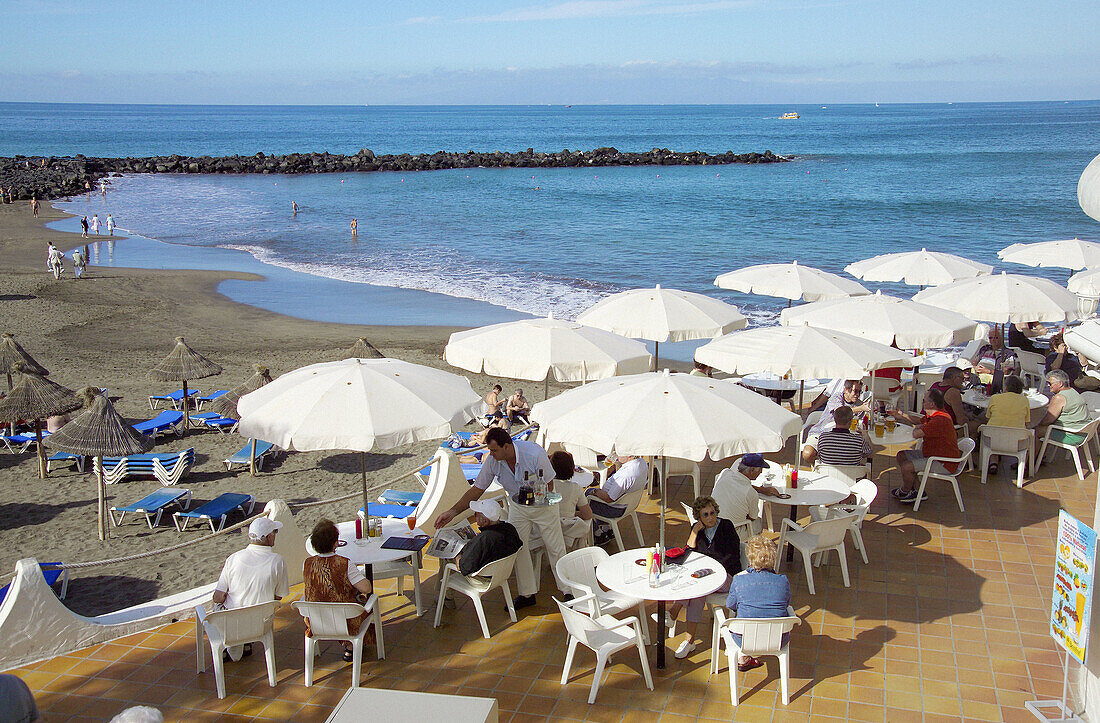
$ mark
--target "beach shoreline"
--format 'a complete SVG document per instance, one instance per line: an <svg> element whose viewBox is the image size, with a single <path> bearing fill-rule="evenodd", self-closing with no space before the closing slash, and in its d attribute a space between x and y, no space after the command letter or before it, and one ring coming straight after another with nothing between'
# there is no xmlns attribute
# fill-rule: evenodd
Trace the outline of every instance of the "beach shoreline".
<svg viewBox="0 0 1100 723"><path fill-rule="evenodd" d="M352 325L302 320L238 303L216 292L223 279L261 279L255 275L229 272L89 267L86 279L73 279L71 263L59 282L45 270L45 243L50 240L66 252L82 244L81 236L45 228L66 214L43 203L39 220L32 217L29 204L0 205L0 252L5 264L0 283L4 328L52 373L50 378L74 390L89 384L108 388L118 411L133 422L152 417L146 396L171 391L171 386L147 380L147 370L170 351L174 336L183 336L196 349L225 367L220 376L191 383L204 392L234 387L250 375L252 363L266 364L276 376L304 365L331 360L363 335L386 355L453 371L440 358L451 328ZM130 519L105 542L95 540L95 486L92 477L65 466L38 481L33 453L1 453L0 469L0 571L10 572L18 559L33 557L40 561L87 562L156 549L209 535L199 525L177 534L168 517L153 531L139 518ZM221 460L241 448L245 440L234 434L192 432L183 439L161 438L154 451L168 452L195 447L197 464L182 483L199 503L228 491L253 494L259 510L270 499L284 499L291 504L331 498L353 491L359 483L359 455L344 451L287 454L263 473L251 479L246 471L227 473ZM92 568L74 573L67 604L79 614L100 614L214 581L225 557L245 544L242 534L234 533L135 565ZM434 440L368 456L368 484L385 483L428 459L438 443ZM159 487L154 480L132 480L108 487L109 504L129 504ZM354 501L308 509L298 520L306 531L320 518L350 519L360 504ZM495 380L467 373L477 392L485 393ZM413 489L416 483L408 478L392 486Z"/></svg>

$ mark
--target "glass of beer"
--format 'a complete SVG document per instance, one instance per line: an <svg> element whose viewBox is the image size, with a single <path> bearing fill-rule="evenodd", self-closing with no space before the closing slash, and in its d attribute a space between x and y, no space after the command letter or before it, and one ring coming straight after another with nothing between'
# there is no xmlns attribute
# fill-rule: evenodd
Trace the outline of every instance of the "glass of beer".
<svg viewBox="0 0 1100 723"><path fill-rule="evenodd" d="M885 430L891 433L895 431L896 427L896 421L893 417L888 417L885 421Z"/></svg>
<svg viewBox="0 0 1100 723"><path fill-rule="evenodd" d="M874 429L876 437L882 437L884 433L885 429L885 425L884 421L880 418L875 420Z"/></svg>
<svg viewBox="0 0 1100 723"><path fill-rule="evenodd" d="M857 431L859 422L858 421L858 417L854 416L853 417L850 424L850 431L854 432Z"/></svg>

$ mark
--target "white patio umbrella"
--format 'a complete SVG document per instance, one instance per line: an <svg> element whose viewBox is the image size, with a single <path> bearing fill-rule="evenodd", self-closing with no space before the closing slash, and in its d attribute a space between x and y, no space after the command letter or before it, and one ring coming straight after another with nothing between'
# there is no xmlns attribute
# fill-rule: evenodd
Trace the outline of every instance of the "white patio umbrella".
<svg viewBox="0 0 1100 723"><path fill-rule="evenodd" d="M921 287L941 285L963 279L991 274L993 267L955 255L941 252L933 252L923 248L918 251L883 254L852 263L845 267L846 272L865 281L880 282L900 282Z"/></svg>
<svg viewBox="0 0 1100 723"><path fill-rule="evenodd" d="M781 325L793 327L803 325L847 333L887 345L894 344L903 349L936 348L965 343L972 339L976 322L956 312L877 292L872 295L817 302L783 310L780 317Z"/></svg>
<svg viewBox="0 0 1100 723"><path fill-rule="evenodd" d="M1100 155L1097 155L1089 164L1083 172L1079 180L1077 190L1079 204L1084 212L1093 219L1100 221Z"/></svg>
<svg viewBox="0 0 1100 723"><path fill-rule="evenodd" d="M466 378L448 372L395 359L350 359L310 365L285 374L257 390L242 396L238 402L239 432L243 436L266 440L287 450L309 451L346 449L361 452L363 503L367 507L365 452L389 449L409 443L446 437L475 416L482 402Z"/></svg>
<svg viewBox="0 0 1100 723"><path fill-rule="evenodd" d="M1087 269L1076 273L1070 276L1067 285L1069 291L1080 296L1095 296L1100 295L1100 269Z"/></svg>
<svg viewBox="0 0 1100 723"><path fill-rule="evenodd" d="M649 371L653 360L644 344L604 330L574 322L551 319L530 319L496 324L451 334L444 351L444 359L453 366L477 373L509 378L548 382L551 377L560 382L586 382L623 374L633 374Z"/></svg>
<svg viewBox="0 0 1100 723"><path fill-rule="evenodd" d="M656 355L659 362L659 342L674 342L716 337L734 330L745 328L748 322L735 306L701 294L673 289L666 289L658 285L652 289L636 289L609 295L576 317L578 322L627 337L654 341Z"/></svg>
<svg viewBox="0 0 1100 723"><path fill-rule="evenodd" d="M869 290L859 283L830 272L802 265L796 261L788 264L765 264L746 267L720 275L715 279L714 284L721 288L761 295L773 296L795 300L816 301L870 294Z"/></svg>
<svg viewBox="0 0 1100 723"><path fill-rule="evenodd" d="M997 256L1006 262L1038 267L1067 268L1077 270L1100 266L1100 243L1074 239L1012 244L999 251Z"/></svg>
<svg viewBox="0 0 1100 723"><path fill-rule="evenodd" d="M1024 323L1033 321L1063 323L1078 318L1078 300L1074 294L1050 280L1002 272L1003 273L969 279L923 290L913 297L913 301L955 311L972 319L997 323Z"/></svg>

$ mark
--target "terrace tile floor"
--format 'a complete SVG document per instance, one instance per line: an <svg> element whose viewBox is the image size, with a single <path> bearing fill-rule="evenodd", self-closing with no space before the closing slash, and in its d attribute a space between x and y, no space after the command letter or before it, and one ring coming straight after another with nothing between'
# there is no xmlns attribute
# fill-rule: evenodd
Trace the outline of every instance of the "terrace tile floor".
<svg viewBox="0 0 1100 723"><path fill-rule="evenodd" d="M397 594L394 580L381 583L387 658L378 662L369 647L364 660L362 686L497 698L502 721L581 720L600 721L785 720L1031 721L1024 701L1061 696L1061 653L1047 632L1058 511L1061 506L1088 523L1094 514L1096 474L1081 483L1063 457L1043 467L1037 479L1018 489L1006 470L984 487L972 471L961 478L966 512L959 512L949 489L938 486L916 514L887 494L900 481L890 458L876 457L880 493L863 528L872 563L865 566L849 545L851 588L844 588L835 558L814 571L818 594L809 595L799 562L790 570L796 610L803 622L792 634L792 700L783 706L775 661L742 677L741 705L731 707L727 670L709 677L709 641L682 662L668 655L668 669L654 672L656 690L648 692L628 651L613 658L595 705L586 704L594 663L591 653L579 653L568 685L559 684L566 646L565 632L552 601L553 579L544 565L539 605L519 612L519 623L510 624L500 596L485 598L493 638L482 639L472 608L460 598L458 610L445 610L441 628L432 629L432 611L417 619L411 601ZM350 665L341 662L338 643L324 645L313 687L303 686L303 629L299 615L287 604L277 616L278 685L269 688L262 653L226 667L228 697L217 699L212 669L197 675L193 621L183 621L16 669L33 691L46 720L105 720L132 704L157 706L169 721L325 720L350 684ZM678 501L689 501L692 486L673 482L668 540L681 540L687 532ZM659 505L651 500L641 510L646 540L655 540ZM427 560L425 594L434 604L435 565Z"/></svg>

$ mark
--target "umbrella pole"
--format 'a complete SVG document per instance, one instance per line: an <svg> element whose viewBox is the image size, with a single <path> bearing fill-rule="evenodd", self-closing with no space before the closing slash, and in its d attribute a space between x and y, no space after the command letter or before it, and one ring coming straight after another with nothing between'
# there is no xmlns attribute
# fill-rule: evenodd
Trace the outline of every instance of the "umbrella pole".
<svg viewBox="0 0 1100 723"><path fill-rule="evenodd" d="M182 402L183 410L183 433L186 434L189 426L188 407L189 399L187 382L185 379L182 384L183 396Z"/></svg>
<svg viewBox="0 0 1100 723"><path fill-rule="evenodd" d="M249 471L250 477L254 477L256 470L256 459L255 455L256 451L256 439L251 437L250 452L250 469Z"/></svg>
<svg viewBox="0 0 1100 723"><path fill-rule="evenodd" d="M661 560L661 570L666 569L667 565L665 556L668 550L665 546L665 518L667 457L662 454L661 461L660 492L661 499L660 516L660 531L659 536ZM665 622L665 601L661 598L658 602L658 636L655 642L656 648L656 667L661 670L666 668L665 657L665 640L667 636Z"/></svg>
<svg viewBox="0 0 1100 723"><path fill-rule="evenodd" d="M549 371L544 379L544 401L548 399L548 389Z"/></svg>
<svg viewBox="0 0 1100 723"><path fill-rule="evenodd" d="M369 522L369 512L367 492L366 467L366 452L360 452L361 462L361 475L363 498L363 504L364 520Z"/></svg>
<svg viewBox="0 0 1100 723"><path fill-rule="evenodd" d="M47 472L44 451L42 441L41 424L41 420L35 419L36 450L39 466L39 474L41 480L47 478Z"/></svg>
<svg viewBox="0 0 1100 723"><path fill-rule="evenodd" d="M804 405L804 380L800 378L799 391L799 414L801 419L805 420Z"/></svg>
<svg viewBox="0 0 1100 723"><path fill-rule="evenodd" d="M7 381L9 392L13 389L13 379L10 371L7 375ZM9 434L14 436L15 432L15 421L12 421L9 427Z"/></svg>
<svg viewBox="0 0 1100 723"><path fill-rule="evenodd" d="M108 536L106 521L104 517L105 503L105 485L103 475L103 468L102 457L98 457L98 463L97 486L99 539L104 542Z"/></svg>
<svg viewBox="0 0 1100 723"><path fill-rule="evenodd" d="M655 340L654 368L654 371L660 371L659 362L659 342Z"/></svg>

